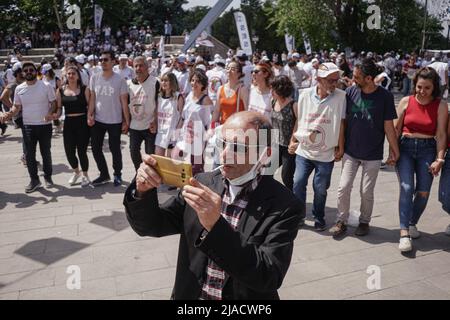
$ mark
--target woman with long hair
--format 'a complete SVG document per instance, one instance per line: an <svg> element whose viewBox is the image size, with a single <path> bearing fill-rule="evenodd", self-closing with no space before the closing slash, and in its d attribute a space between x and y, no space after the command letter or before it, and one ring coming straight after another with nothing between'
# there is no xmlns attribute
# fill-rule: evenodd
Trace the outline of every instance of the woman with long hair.
<svg viewBox="0 0 450 320"><path fill-rule="evenodd" d="M396 169L400 187L399 209L400 221L400 238L399 249L403 252L412 251L412 239L420 238L420 234L416 226L427 204L434 176L438 175L443 165L447 144L447 132L448 110L447 103L440 100L439 76L434 69L425 67L419 70L413 78L413 95L404 98L400 101L397 112L399 119L394 123L399 139L400 157L396 165Z"/></svg>
<svg viewBox="0 0 450 320"><path fill-rule="evenodd" d="M256 65L252 72L252 77L253 83L250 89L249 98L249 102L248 111L255 111L263 114L270 119L271 117L272 108L271 101L272 99L270 87L270 82L273 77L273 72L271 66L266 63L261 63Z"/></svg>
<svg viewBox="0 0 450 320"><path fill-rule="evenodd" d="M61 116L62 107L64 107L65 116L63 137L64 141L64 149L69 163L73 170L73 174L69 181L70 186L75 185L81 176L81 186L86 188L90 183L88 173L89 163L87 155L87 149L90 137L89 128L87 122L87 113L89 97L89 89L82 84L80 72L76 66L68 66L66 70L66 80L63 86L56 92L58 110L57 117ZM82 176L80 170L79 165L81 165Z"/></svg>
<svg viewBox="0 0 450 320"><path fill-rule="evenodd" d="M226 83L218 88L218 97L212 117L212 123L218 122L221 126L233 113L247 110L248 98L248 89L239 81L244 75L242 71L242 67L237 61L231 61L226 68L228 79Z"/></svg>
<svg viewBox="0 0 450 320"><path fill-rule="evenodd" d="M174 141L174 134L182 112L184 104L184 98L179 92L178 82L176 76L172 73L167 73L161 76L160 81L161 85L158 97L158 130L155 142L155 154L158 155L165 156L168 148Z"/></svg>
<svg viewBox="0 0 450 320"><path fill-rule="evenodd" d="M282 170L281 175L283 183L288 189L293 190L293 179L295 171L295 163L296 153L290 154L288 148L293 132L297 117L297 104L292 97L292 93L294 86L291 80L285 74L274 78L271 83L273 100L272 105L272 121L273 129L277 129L279 132L278 150L280 167L282 164Z"/></svg>
<svg viewBox="0 0 450 320"><path fill-rule="evenodd" d="M205 72L199 69L197 69L192 72L189 79L192 90L187 97L177 129L180 129L180 138L172 152L172 158L177 159L182 159L186 161L190 161L192 165L192 170L194 175L204 171L203 152L206 146L206 135L211 123L211 109L213 104L206 92L208 83L208 79Z"/></svg>

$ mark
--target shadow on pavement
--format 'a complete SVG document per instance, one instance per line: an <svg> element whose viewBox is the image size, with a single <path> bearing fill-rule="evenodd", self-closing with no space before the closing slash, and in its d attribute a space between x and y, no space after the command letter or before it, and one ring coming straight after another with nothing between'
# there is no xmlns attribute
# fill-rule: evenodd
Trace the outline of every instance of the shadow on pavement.
<svg viewBox="0 0 450 320"><path fill-rule="evenodd" d="M15 251L14 253L25 257L38 262L48 265L52 264L69 256L91 245L84 243L53 237L55 238L43 239L29 242ZM39 247L41 248L41 254L36 254L36 252Z"/></svg>

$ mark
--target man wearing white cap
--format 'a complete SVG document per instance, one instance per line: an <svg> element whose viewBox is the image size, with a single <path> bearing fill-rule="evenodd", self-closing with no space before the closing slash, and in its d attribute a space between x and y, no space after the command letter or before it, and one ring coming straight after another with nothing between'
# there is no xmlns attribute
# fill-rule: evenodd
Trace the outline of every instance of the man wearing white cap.
<svg viewBox="0 0 450 320"><path fill-rule="evenodd" d="M188 71L186 66L187 60L186 56L184 54L180 54L176 59L176 63L175 64L176 70L173 71L174 75L175 75L178 81L180 92L185 98L189 94L192 89L189 80L189 71Z"/></svg>
<svg viewBox="0 0 450 320"><path fill-rule="evenodd" d="M224 85L227 81L227 76L225 70L225 62L220 56L216 54L214 61L215 67L210 70L206 72L208 79L208 93L210 98L213 102L214 107L217 99L217 92L220 86ZM212 113L215 110L211 110Z"/></svg>
<svg viewBox="0 0 450 320"><path fill-rule="evenodd" d="M87 60L87 62L84 67L88 71L91 76L97 73L102 71L101 67L97 65L98 57L94 55L90 55Z"/></svg>
<svg viewBox="0 0 450 320"><path fill-rule="evenodd" d="M113 71L117 73L126 81L133 79L135 76L134 70L128 66L128 56L125 54L121 54L119 57L119 65L114 66Z"/></svg>
<svg viewBox="0 0 450 320"><path fill-rule="evenodd" d="M324 231L326 227L325 218L325 208L327 193L331 180L331 176L335 161L340 161L344 152L344 122L346 115L346 96L344 91L336 88L338 82L340 78L340 70L334 63L324 63L319 68L317 76L317 86L301 91L298 100L297 120L289 148L289 152L296 155L296 168L294 176L294 193L305 205L306 201L306 189L309 177L314 169L313 187L314 191L314 197L312 213L315 221L314 228L318 231Z"/></svg>
<svg viewBox="0 0 450 320"><path fill-rule="evenodd" d="M90 78L89 72L84 68L84 65L86 61L86 56L83 54L75 57L76 63L81 75L81 79L84 86L89 86L89 82Z"/></svg>

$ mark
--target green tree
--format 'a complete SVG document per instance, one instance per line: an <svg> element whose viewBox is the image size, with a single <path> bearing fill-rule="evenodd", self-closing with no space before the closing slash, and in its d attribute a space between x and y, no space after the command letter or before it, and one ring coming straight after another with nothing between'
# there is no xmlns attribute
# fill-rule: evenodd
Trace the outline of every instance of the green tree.
<svg viewBox="0 0 450 320"><path fill-rule="evenodd" d="M270 20L272 24L276 25L278 34L283 34L287 31L299 40L303 39L303 33L308 35L314 49L319 49L339 46L343 48L348 46L358 50L363 49L379 51L395 49L413 50L420 46L423 23L424 9L422 5L410 0L399 0L395 1L385 0L368 1L356 0L299 0L295 1L285 0L278 0L275 4L273 10L273 16ZM368 30L366 23L371 14L367 12L368 5L376 5L380 8L381 18L380 29ZM428 37L430 45L440 41L439 31L441 27L438 19L429 17L427 25Z"/></svg>

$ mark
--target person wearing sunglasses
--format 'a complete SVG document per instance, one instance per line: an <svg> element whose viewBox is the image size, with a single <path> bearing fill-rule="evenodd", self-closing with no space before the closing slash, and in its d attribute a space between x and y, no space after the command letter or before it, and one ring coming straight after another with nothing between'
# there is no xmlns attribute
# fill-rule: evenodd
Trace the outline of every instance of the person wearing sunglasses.
<svg viewBox="0 0 450 320"><path fill-rule="evenodd" d="M36 157L36 148L38 142L43 160L43 165L45 185L48 189L53 186L52 175L51 141L52 133L52 126L51 122L56 116L56 98L54 88L37 79L37 69L33 62L23 62L22 69L26 81L16 87L14 98L14 105L10 111L0 116L0 122L5 122L22 111L24 130L24 140L26 151L27 168L31 180L29 184L25 189L25 193L31 193L41 187L38 171Z"/></svg>
<svg viewBox="0 0 450 320"><path fill-rule="evenodd" d="M109 51L104 51L99 60L101 62L102 72L96 74L91 77L89 88L91 93L89 102L88 119L88 124L91 128L91 142L93 155L100 173L99 177L92 181L93 186L104 184L110 182L110 177L107 165L103 151L103 145L106 132L108 132L109 142L109 146L112 154L114 174L114 185L119 187L122 183L121 172L123 168L121 146L121 133L127 134L130 123L130 114L128 106L128 87L126 81L118 74L113 72L114 58L113 52Z"/></svg>
<svg viewBox="0 0 450 320"><path fill-rule="evenodd" d="M317 86L302 91L299 96L298 106L296 112L297 118L289 147L289 153L296 155L293 185L294 194L304 203L306 203L307 187L309 177L314 170L313 186L314 196L312 214L314 218L314 228L318 231L326 230L325 211L327 191L330 186L334 163L341 160L344 150L344 126L346 106L346 99L345 92L337 88L341 73L338 67L332 63L325 63L319 66L317 74Z"/></svg>
<svg viewBox="0 0 450 320"><path fill-rule="evenodd" d="M248 110L258 112L264 115L270 119L271 117L272 108L271 101L272 99L270 87L270 82L273 77L273 72L271 66L266 63L261 63L256 65L252 72L253 78L253 84L250 89Z"/></svg>
<svg viewBox="0 0 450 320"><path fill-rule="evenodd" d="M128 220L134 231L141 236L161 237L176 234L181 234L174 288L171 299L196 300L279 299L278 290L282 284L290 264L293 250L293 243L298 231L298 225L303 207L299 200L286 188L274 179L272 175L264 175L262 170L264 165L271 155L271 139L259 140L257 132L270 136L271 125L268 118L256 112L244 111L230 116L223 126L218 141L222 165L220 169L197 175L179 193L163 204L159 205L157 188L161 183L161 178L155 170L156 160L149 155L144 155L142 164L124 197L124 204Z"/></svg>
<svg viewBox="0 0 450 320"><path fill-rule="evenodd" d="M343 235L347 229L346 225L350 214L350 203L351 193L358 169L362 167L361 187L360 192L361 200L359 224L354 234L358 236L364 236L368 234L374 203L374 191L383 156L385 137L388 139L390 150L387 164L394 165L399 158L399 148L393 120L397 118L393 94L382 87L375 84L374 79L381 71L372 58L367 58L355 66L353 74L353 80L356 84L346 90L347 104L345 145L342 168L338 191L338 215L336 224L329 231L336 237Z"/></svg>

